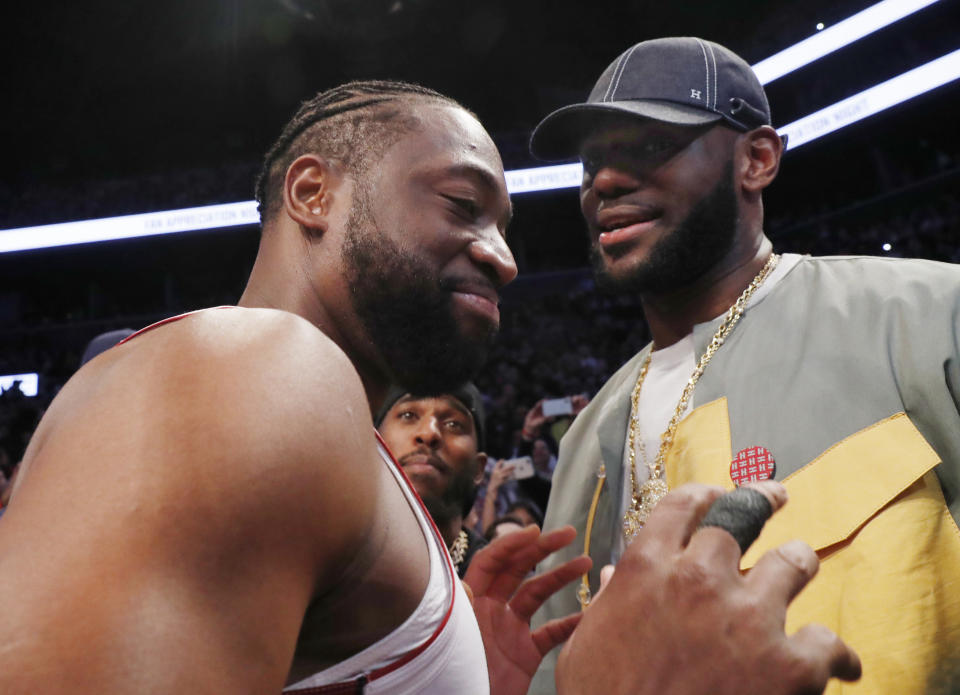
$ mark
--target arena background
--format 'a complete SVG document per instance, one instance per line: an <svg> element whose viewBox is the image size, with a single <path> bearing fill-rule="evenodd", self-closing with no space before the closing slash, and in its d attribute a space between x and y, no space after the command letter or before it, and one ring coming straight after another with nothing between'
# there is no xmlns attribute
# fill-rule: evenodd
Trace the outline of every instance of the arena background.
<svg viewBox="0 0 960 695"><path fill-rule="evenodd" d="M637 41L664 35L698 35L727 45L753 64L875 4L873 0L752 0L653 2L550 2L546 0L173 0L159 3L89 0L36 3L7 9L2 25L0 231L31 226L250 200L260 157L302 98L349 78L399 78L422 83L458 98L478 114L500 147L508 170L537 166L525 148L532 126L552 108L583 98L600 72L618 53ZM178 312L237 300L256 251L258 228L251 225L0 254L0 374L39 373L39 394L28 398L11 389L0 396L0 467L10 472L48 401L76 368L85 343L97 333L120 327L135 328ZM779 251L914 256L960 262L960 143L960 82L954 81L790 151L766 200L767 230ZM514 195L516 215L509 237L521 269L521 279L505 293L503 339L478 381L489 403L491 454L506 455L526 409L540 397L592 391L648 338L635 300L598 295L589 279L575 188ZM776 126L783 125L960 48L958 0L941 0L767 85Z"/></svg>

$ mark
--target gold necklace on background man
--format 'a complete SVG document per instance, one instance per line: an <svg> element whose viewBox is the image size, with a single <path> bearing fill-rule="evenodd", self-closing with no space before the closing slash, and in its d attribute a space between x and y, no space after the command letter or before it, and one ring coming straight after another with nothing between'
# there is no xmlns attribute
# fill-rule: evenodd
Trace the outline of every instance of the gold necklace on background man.
<svg viewBox="0 0 960 695"><path fill-rule="evenodd" d="M469 537L465 529L461 529L457 537L454 541L449 550L452 561L454 565L455 569L459 571L461 563L463 562L469 543Z"/></svg>

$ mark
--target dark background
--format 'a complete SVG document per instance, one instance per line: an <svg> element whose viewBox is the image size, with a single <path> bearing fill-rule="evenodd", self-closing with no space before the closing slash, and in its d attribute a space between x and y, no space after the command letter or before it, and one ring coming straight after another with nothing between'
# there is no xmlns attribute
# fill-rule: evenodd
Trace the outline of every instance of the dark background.
<svg viewBox="0 0 960 695"><path fill-rule="evenodd" d="M0 121L3 137L0 174L0 229L251 199L261 156L302 99L339 82L357 78L396 78L416 81L452 95L477 112L501 149L507 169L536 165L525 148L531 129L550 109L583 99L604 66L636 41L667 35L698 35L727 45L753 64L813 34L818 21L828 26L872 4L874 0L739 0L550 2L543 0L167 0L163 2L87 0L25 3L6 8L0 26ZM908 255L958 261L959 81L787 153L778 179L766 195L767 229L780 251ZM245 227L0 255L0 372L41 370L48 374L48 392L69 375L86 340L105 329L140 325L179 311L236 301L256 251L258 229ZM767 86L776 126L782 125L959 47L958 0L944 0ZM523 275L505 299L514 305L585 280L585 247L575 190L515 195L516 219L509 236ZM540 383L528 398L577 386ZM500 392L513 376L488 376L488 388ZM603 370L611 371L620 355L610 353ZM626 307L632 323L639 321L635 307ZM526 339L542 344L531 328ZM504 402L522 407L523 397Z"/></svg>

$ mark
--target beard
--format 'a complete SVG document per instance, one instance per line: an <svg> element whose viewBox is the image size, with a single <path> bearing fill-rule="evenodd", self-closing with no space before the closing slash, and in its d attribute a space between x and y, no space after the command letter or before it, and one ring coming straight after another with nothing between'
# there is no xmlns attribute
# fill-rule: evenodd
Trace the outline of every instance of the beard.
<svg viewBox="0 0 960 695"><path fill-rule="evenodd" d="M495 326L479 336L466 336L454 315L452 294L446 289L433 264L422 256L402 249L378 229L369 208L367 193L358 187L348 222L348 234L342 250L352 305L374 349L380 356L390 380L415 396L436 396L455 389L467 381L483 365L496 336Z"/></svg>
<svg viewBox="0 0 960 695"><path fill-rule="evenodd" d="M733 163L732 158L725 167L725 174L709 192L694 205L687 216L676 228L659 239L650 251L649 257L625 276L614 276L607 267L597 244L591 244L590 257L598 288L613 292L668 292L687 286L702 276L730 251L735 241L738 215L737 200L733 184Z"/></svg>

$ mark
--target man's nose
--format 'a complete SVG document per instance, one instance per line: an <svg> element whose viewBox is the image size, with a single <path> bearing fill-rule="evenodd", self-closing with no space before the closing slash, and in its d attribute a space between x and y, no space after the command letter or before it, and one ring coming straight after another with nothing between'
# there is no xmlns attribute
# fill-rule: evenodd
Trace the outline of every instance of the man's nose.
<svg viewBox="0 0 960 695"><path fill-rule="evenodd" d="M471 260L486 269L485 274L492 279L496 278L497 288L501 287L514 279L518 272L515 260L504 238L496 227L489 230L485 230L483 234L469 244L468 250Z"/></svg>
<svg viewBox="0 0 960 695"><path fill-rule="evenodd" d="M634 191L641 185L639 176L612 165L607 164L600 167L593 176L591 187L597 196L604 199L615 198Z"/></svg>
<svg viewBox="0 0 960 695"><path fill-rule="evenodd" d="M420 420L415 435L416 443L426 445L433 449L438 447L442 441L442 434L440 428L440 424L435 417L425 417Z"/></svg>

